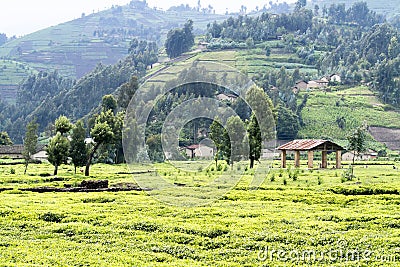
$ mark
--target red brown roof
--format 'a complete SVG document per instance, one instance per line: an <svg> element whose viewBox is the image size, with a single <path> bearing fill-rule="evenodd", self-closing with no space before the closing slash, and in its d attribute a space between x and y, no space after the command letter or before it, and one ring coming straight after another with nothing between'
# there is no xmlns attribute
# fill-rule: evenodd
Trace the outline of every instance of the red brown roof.
<svg viewBox="0 0 400 267"><path fill-rule="evenodd" d="M198 144L195 144L185 147L190 150L194 150L198 148L199 148L200 145Z"/></svg>
<svg viewBox="0 0 400 267"><path fill-rule="evenodd" d="M300 139L302 140L294 140L278 147L277 149L280 150L298 150L302 151L307 150L343 150L343 147L330 141L326 140L304 139Z"/></svg>

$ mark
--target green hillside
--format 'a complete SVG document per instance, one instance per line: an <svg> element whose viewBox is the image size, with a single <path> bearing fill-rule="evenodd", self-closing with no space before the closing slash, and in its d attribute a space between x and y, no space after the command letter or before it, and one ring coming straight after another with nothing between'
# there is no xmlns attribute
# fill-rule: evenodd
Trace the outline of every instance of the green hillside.
<svg viewBox="0 0 400 267"><path fill-rule="evenodd" d="M375 94L365 86L360 86L347 89L333 88L332 92L319 91L301 92L299 99L305 94L309 95L306 107L303 109L302 114L304 125L299 132L299 136L303 138L326 138L335 140L339 142L346 143L346 137L354 129L366 121L369 126L396 129L400 129L400 112L389 105L382 104ZM370 136L371 145L376 149L382 148L382 146L373 141L373 137Z"/></svg>
<svg viewBox="0 0 400 267"><path fill-rule="evenodd" d="M85 16L78 19L42 30L11 41L0 47L0 58L16 61L33 71L48 70L52 71L58 70L61 75L72 78L79 78L95 68L98 63L109 64L114 64L128 55L129 42L135 37L156 42L162 46L168 31L183 24L189 19L193 20L196 33L204 32L208 23L215 20L223 20L226 16L213 14L190 11L179 12L155 10L138 4L143 3L139 1L132 1L129 5L118 7ZM5 91L16 87L26 75L16 75L5 72L0 72L0 90ZM11 90L8 94L12 98L15 92Z"/></svg>

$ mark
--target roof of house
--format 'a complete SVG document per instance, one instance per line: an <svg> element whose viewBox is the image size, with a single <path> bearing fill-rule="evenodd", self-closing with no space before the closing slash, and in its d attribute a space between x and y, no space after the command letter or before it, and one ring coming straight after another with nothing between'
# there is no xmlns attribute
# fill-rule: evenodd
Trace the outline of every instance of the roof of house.
<svg viewBox="0 0 400 267"><path fill-rule="evenodd" d="M22 153L24 149L24 145L2 145L4 146L0 146L0 154L22 154Z"/></svg>
<svg viewBox="0 0 400 267"><path fill-rule="evenodd" d="M342 149L344 148L337 144L327 140L304 139L299 140L294 140L282 145L277 148L279 150L344 150Z"/></svg>
<svg viewBox="0 0 400 267"><path fill-rule="evenodd" d="M198 148L199 148L200 145L198 144L192 144L194 145L186 146L186 148L190 150L194 150Z"/></svg>
<svg viewBox="0 0 400 267"><path fill-rule="evenodd" d="M24 150L24 145L2 145L4 146L0 146L0 154L4 154L8 155L13 154L22 154ZM36 153L45 149L46 145L42 144L38 144L36 148Z"/></svg>

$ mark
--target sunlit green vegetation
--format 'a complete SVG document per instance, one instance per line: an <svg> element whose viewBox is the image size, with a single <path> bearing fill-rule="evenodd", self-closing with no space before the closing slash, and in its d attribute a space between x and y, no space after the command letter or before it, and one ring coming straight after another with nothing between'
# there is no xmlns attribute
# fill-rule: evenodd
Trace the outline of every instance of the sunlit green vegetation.
<svg viewBox="0 0 400 267"><path fill-rule="evenodd" d="M274 168L265 177L265 181L259 189L253 190L248 186L251 176L249 171L237 186L219 200L208 206L187 208L172 206L159 202L143 192L95 193L34 193L17 190L24 187L55 186L82 181L83 175L73 176L73 166L62 166L58 175L66 181L50 181L55 177L41 177L53 170L50 164L34 165L27 176L23 175L23 165L0 167L1 187L13 187L14 190L0 193L2 201L0 208L1 247L0 262L6 265L44 265L83 266L87 265L108 266L306 266L314 265L325 266L397 266L393 259L399 260L398 247L400 233L398 207L400 200L399 191L400 185L398 169L393 169L394 162L373 162L381 165L370 165L368 169L361 165L355 168L356 180L342 182L342 170L307 170L304 164L299 170L292 169L284 170ZM357 250L362 253L367 250L373 252L371 260L346 261L345 255L330 260L328 256L322 261L282 260L265 252L266 247L270 250L301 251L314 249L316 253L340 250L349 251ZM93 166L92 179L109 179L111 184L134 181L132 175L120 174L129 172L125 165L114 166L101 164ZM190 176L202 178L210 173L216 175L217 171L211 171L212 164L202 170L198 168L203 163L194 163ZM160 175L186 177L186 172L171 172L170 165L157 165ZM11 168L15 168L15 174L10 173ZM387 257L385 262L379 257Z"/></svg>

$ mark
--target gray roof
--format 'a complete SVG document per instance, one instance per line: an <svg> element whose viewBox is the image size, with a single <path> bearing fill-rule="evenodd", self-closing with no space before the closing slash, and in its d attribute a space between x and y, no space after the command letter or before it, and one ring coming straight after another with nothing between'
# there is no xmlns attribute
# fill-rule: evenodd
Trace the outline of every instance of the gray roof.
<svg viewBox="0 0 400 267"><path fill-rule="evenodd" d="M6 155L15 154L22 154L24 150L24 145L2 145L4 146L0 146L0 154L8 154Z"/></svg>

